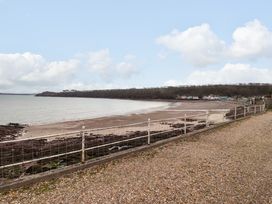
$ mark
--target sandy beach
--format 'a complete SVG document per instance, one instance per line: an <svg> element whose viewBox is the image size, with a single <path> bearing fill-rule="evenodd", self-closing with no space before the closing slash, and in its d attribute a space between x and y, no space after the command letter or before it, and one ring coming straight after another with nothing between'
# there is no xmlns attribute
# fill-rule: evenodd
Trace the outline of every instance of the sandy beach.
<svg viewBox="0 0 272 204"><path fill-rule="evenodd" d="M19 138L35 137L52 134L56 134L63 133L80 130L83 125L87 129L107 127L123 125L147 121L148 119L155 120L169 118L181 117L187 114L188 116L197 114L206 113L202 110L211 110L210 113L209 120L212 122L221 122L224 120L225 110L213 112L212 109L229 109L234 107L238 103L231 101L172 101L171 105L166 109L160 110L162 111L156 109L152 112L140 113L138 114L120 115L108 117L104 117L93 119L89 119L73 121L55 123L51 124L39 125L35 125L25 128L23 136ZM128 128L122 130L122 132L127 131L139 130L142 128L139 126L136 127ZM169 126L163 127L162 128L160 123L157 125L153 124L153 128L161 130ZM105 134L116 133L116 129L102 132L100 134ZM179 111L172 111L174 110L181 110Z"/></svg>

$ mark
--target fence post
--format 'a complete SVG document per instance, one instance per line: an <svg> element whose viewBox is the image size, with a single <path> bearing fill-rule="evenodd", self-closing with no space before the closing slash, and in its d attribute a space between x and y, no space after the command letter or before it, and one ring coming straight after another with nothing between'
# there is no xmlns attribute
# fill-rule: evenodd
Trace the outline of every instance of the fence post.
<svg viewBox="0 0 272 204"><path fill-rule="evenodd" d="M209 111L207 109L206 114L206 127L210 126L209 125L208 119L209 117Z"/></svg>
<svg viewBox="0 0 272 204"><path fill-rule="evenodd" d="M185 114L184 117L184 134L187 134L187 114Z"/></svg>
<svg viewBox="0 0 272 204"><path fill-rule="evenodd" d="M85 126L82 126L81 136L82 138L82 147L81 158L81 162L84 163L85 161L85 133L84 132Z"/></svg>
<svg viewBox="0 0 272 204"><path fill-rule="evenodd" d="M256 104L254 107L254 114L256 114Z"/></svg>
<svg viewBox="0 0 272 204"><path fill-rule="evenodd" d="M238 119L237 118L237 107L235 105L234 114L234 120Z"/></svg>
<svg viewBox="0 0 272 204"><path fill-rule="evenodd" d="M149 117L148 119L148 146L150 143L150 121L151 121Z"/></svg>
<svg viewBox="0 0 272 204"><path fill-rule="evenodd" d="M246 117L246 106L244 106L244 117Z"/></svg>

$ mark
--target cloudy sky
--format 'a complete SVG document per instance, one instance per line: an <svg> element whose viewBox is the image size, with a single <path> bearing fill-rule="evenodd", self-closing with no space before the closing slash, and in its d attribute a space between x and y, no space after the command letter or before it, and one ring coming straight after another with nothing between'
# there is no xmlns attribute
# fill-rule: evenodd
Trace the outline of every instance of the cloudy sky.
<svg viewBox="0 0 272 204"><path fill-rule="evenodd" d="M206 0L192 0L188 1L176 0L113 0L40 0L0 0L0 92L18 92L33 93L47 90L56 91L67 89L98 89L160 86L198 84L226 84L256 82L272 83L272 16L271 12L272 4L269 0L250 1L246 0L230 0L226 1Z"/></svg>

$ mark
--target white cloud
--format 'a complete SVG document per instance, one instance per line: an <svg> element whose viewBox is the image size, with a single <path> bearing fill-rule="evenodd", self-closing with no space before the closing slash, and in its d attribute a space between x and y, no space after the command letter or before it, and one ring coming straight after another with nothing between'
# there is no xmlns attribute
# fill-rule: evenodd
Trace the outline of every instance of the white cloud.
<svg viewBox="0 0 272 204"><path fill-rule="evenodd" d="M41 82L54 84L62 82L66 80L77 70L79 63L77 60L73 59L72 60L64 61L56 61L47 63L37 69L34 70L24 75L19 79L24 82L35 83L41 84Z"/></svg>
<svg viewBox="0 0 272 204"><path fill-rule="evenodd" d="M35 84L57 84L62 82L69 78L69 77L77 68L78 64L77 60L60 61L56 61L48 62L40 55L35 54L31 53L17 53L13 54L0 54L0 88L13 86L14 85L31 86Z"/></svg>
<svg viewBox="0 0 272 204"><path fill-rule="evenodd" d="M228 46L224 41L219 39L215 33L210 28L209 24L203 24L199 26L191 27L184 31L175 30L168 34L157 38L156 41L159 44L164 46L169 49L177 52L181 54L184 60L194 65L199 67L220 62L229 61L231 62L240 59L246 60L257 59L265 57L272 57L272 32L258 20L249 21L244 26L236 28L232 35L233 41Z"/></svg>
<svg viewBox="0 0 272 204"><path fill-rule="evenodd" d="M252 83L250 82L259 83L272 83L272 70L267 69L263 68L256 68L251 66L247 64L227 64L222 68L218 70L196 71L195 71L190 74L185 81L185 84L193 84L197 85L210 84L224 84L245 83Z"/></svg>
<svg viewBox="0 0 272 204"><path fill-rule="evenodd" d="M176 80L170 80L166 81L163 85L164 86L177 86L181 84Z"/></svg>
<svg viewBox="0 0 272 204"><path fill-rule="evenodd" d="M267 57L271 57L272 55L272 32L259 21L258 20L254 20L245 24L243 27L239 27L234 31L232 36L233 38L233 42L230 49L230 55L240 58L246 58L244 57L250 58Z"/></svg>
<svg viewBox="0 0 272 204"><path fill-rule="evenodd" d="M116 70L121 76L126 77L130 77L136 73L138 72L135 65L130 62L125 61L123 62L122 62L116 65Z"/></svg>
<svg viewBox="0 0 272 204"><path fill-rule="evenodd" d="M67 84L65 87L65 89L72 90L97 90L110 89L119 88L121 87L115 84L109 83L91 83L77 82L73 82L75 83Z"/></svg>
<svg viewBox="0 0 272 204"><path fill-rule="evenodd" d="M105 76L109 74L112 64L112 58L111 60L109 49L105 49L95 52L90 52L87 57L87 64L88 68L92 71L100 74L103 76Z"/></svg>
<svg viewBox="0 0 272 204"><path fill-rule="evenodd" d="M122 61L118 63L114 63L110 55L109 49L105 49L98 51L89 53L87 57L87 66L90 70L91 72L98 73L102 78L106 79L110 78L111 80L113 76L118 77L126 77L124 78L130 77L137 73L137 69L135 63L136 56L129 54L124 56Z"/></svg>
<svg viewBox="0 0 272 204"><path fill-rule="evenodd" d="M74 86L89 88L93 87L100 88L94 84L97 84L102 87L112 87L112 85L105 81L104 77L110 77L112 82L122 78L126 78L130 77L137 72L137 70L134 62L135 56L129 55L125 56L121 62L117 63L113 63L108 49L98 51L79 55L70 59L59 61L51 61L47 60L42 56L37 54L26 52L27 53L0 54L0 92L6 91L15 92L23 91L24 92L31 92L47 90L47 89L54 90L59 90Z"/></svg>
<svg viewBox="0 0 272 204"><path fill-rule="evenodd" d="M160 37L156 39L157 43L177 52L181 53L183 59L196 66L205 66L209 64L217 62L218 60L225 51L225 43L217 37L215 33L211 30L209 24L202 24L202 25L194 27L189 28L185 31L181 32L177 30L172 31L171 33Z"/></svg>

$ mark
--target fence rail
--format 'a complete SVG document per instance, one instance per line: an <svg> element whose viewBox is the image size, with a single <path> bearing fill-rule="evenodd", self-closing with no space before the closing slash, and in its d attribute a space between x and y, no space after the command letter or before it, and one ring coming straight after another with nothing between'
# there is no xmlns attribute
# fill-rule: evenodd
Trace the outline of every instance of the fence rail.
<svg viewBox="0 0 272 204"><path fill-rule="evenodd" d="M187 112L204 112L197 114L189 115L185 114L181 116L158 119L151 119L149 118L145 121L123 125L100 128L86 129L84 127L80 130L57 134L47 135L36 137L4 141L0 142L0 185L17 178L24 176L52 170L58 168L64 168L72 164L81 163L93 159L120 151L144 145L148 145L167 138L174 137L207 127L214 123L210 118L211 113L225 112L225 120L235 120L239 118L260 113L265 111L265 105L257 105L253 106L238 106L233 109L196 110L185 110ZM168 111L179 112L183 113L184 110L163 110Z"/></svg>

